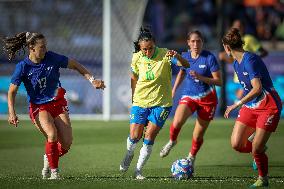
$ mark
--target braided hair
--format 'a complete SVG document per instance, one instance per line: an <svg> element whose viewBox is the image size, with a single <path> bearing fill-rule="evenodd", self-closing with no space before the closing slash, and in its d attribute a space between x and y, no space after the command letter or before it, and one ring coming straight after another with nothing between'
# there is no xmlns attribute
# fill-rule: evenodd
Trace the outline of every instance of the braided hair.
<svg viewBox="0 0 284 189"><path fill-rule="evenodd" d="M6 37L3 39L4 45L4 51L8 54L8 58L10 61L14 58L16 53L20 50L23 49L28 46L28 47L33 46L35 45L37 40L39 39L43 39L45 38L43 34L39 33L24 32L20 32L22 33L19 33L14 36L10 37Z"/></svg>
<svg viewBox="0 0 284 189"><path fill-rule="evenodd" d="M140 47L139 42L144 41L151 41L155 42L155 40L150 30L151 29L141 27L140 32L140 33L137 40L135 41L134 42L135 53L140 51Z"/></svg>

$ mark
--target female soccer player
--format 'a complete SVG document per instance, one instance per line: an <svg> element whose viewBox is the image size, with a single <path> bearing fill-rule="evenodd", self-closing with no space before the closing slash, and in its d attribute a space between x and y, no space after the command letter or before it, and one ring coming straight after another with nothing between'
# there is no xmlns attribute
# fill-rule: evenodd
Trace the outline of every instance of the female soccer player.
<svg viewBox="0 0 284 189"><path fill-rule="evenodd" d="M22 81L23 82L27 92L29 102L30 102L29 110L30 118L35 125L43 134L46 138L44 161L44 167L42 170L42 175L44 179L48 178L50 171L51 173L49 179L59 179L59 172L58 168L59 158L69 151L72 141L72 130L68 112L67 100L64 97L65 93L65 89L61 87L61 84L59 80L60 75L59 68L69 68L77 71L87 79L96 89L105 89L104 81L93 78L89 71L76 61L74 60L47 50L47 45L46 40L43 34L37 33L23 32L11 37L4 38L5 48L9 56L9 60L11 60L19 50L27 46L29 50L29 55L23 60L18 63L12 77L8 93L8 109L9 113L8 122L17 127L19 122L14 105L17 91Z"/></svg>
<svg viewBox="0 0 284 189"><path fill-rule="evenodd" d="M171 63L177 64L179 66L189 67L189 63L173 50L169 50L165 48L156 47L154 38L148 29L141 29L138 39L134 44L135 46L135 52L133 55L131 66L132 72L131 78L132 98L132 106L130 114L130 134L127 140L127 151L125 156L120 165L120 170L123 172L127 171L134 156L134 151L138 141L142 138L144 127L146 127L144 135L143 143L138 160L135 175L135 179L143 179L145 178L141 173L143 167L150 156L155 139L158 133L163 126L171 110L172 105L171 88Z"/></svg>
<svg viewBox="0 0 284 189"><path fill-rule="evenodd" d="M280 117L282 106L280 98L275 90L267 68L259 56L257 55L243 50L243 42L238 29L233 28L222 38L223 45L225 50L228 55L234 58L234 64L233 62L234 69L244 90L244 96L236 103L230 106L228 106L223 117L228 118L231 111L241 107L238 117L236 120L234 128L232 132L231 141L232 147L237 151L244 153L250 153L251 151L257 165L259 177L255 183L250 187L263 187L268 186L268 158L265 152L265 146L272 132L276 130ZM248 141L248 137L254 132L256 133L252 142Z"/></svg>
<svg viewBox="0 0 284 189"><path fill-rule="evenodd" d="M181 69L178 75L173 88L172 95L174 96L177 89L185 78L186 83L183 85L182 96L177 107L173 121L170 127L170 141L164 146L160 152L160 156L163 157L167 156L172 148L176 145L178 135L183 125L190 116L196 111L197 113L197 117L193 133L191 150L190 151L188 157L194 165L195 157L203 142L203 138L206 130L210 122L214 116L217 104L217 97L215 89L215 85L222 86L222 81L219 66L214 55L208 51L203 50L203 39L202 34L198 31L188 32L188 38L187 42L189 47L189 51L182 53L182 57L188 60L191 66L190 68L185 69Z"/></svg>

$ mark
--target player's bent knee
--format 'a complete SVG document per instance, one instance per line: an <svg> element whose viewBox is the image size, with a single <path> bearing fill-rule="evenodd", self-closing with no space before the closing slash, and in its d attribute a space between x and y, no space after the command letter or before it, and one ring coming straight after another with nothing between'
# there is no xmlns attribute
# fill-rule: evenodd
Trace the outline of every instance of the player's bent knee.
<svg viewBox="0 0 284 189"><path fill-rule="evenodd" d="M241 144L240 144L236 142L231 141L231 145L234 150L240 152L241 152L242 147Z"/></svg>

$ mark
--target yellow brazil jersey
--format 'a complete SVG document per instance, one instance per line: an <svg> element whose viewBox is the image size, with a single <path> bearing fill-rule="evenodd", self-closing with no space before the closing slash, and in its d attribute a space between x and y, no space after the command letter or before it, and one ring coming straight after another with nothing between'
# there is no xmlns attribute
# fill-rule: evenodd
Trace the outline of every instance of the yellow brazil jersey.
<svg viewBox="0 0 284 189"><path fill-rule="evenodd" d="M137 106L141 107L146 108L157 106L168 107L172 106L172 101L171 92L172 88L171 83L172 78L171 65L171 61L166 55L168 49L164 48L160 48L156 47L154 54L152 58L147 58L149 57L143 55L141 51L133 54L131 66L132 71L138 78L134 93L133 100L133 106Z"/></svg>

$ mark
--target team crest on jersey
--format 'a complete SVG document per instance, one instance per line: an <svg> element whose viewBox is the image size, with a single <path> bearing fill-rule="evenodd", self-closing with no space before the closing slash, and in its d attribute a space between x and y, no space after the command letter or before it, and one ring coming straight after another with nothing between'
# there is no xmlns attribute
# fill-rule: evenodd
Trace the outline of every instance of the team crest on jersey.
<svg viewBox="0 0 284 189"><path fill-rule="evenodd" d="M244 77L245 76L248 75L248 72L243 72Z"/></svg>
<svg viewBox="0 0 284 189"><path fill-rule="evenodd" d="M205 68L207 66L205 65L199 65L199 68Z"/></svg>

